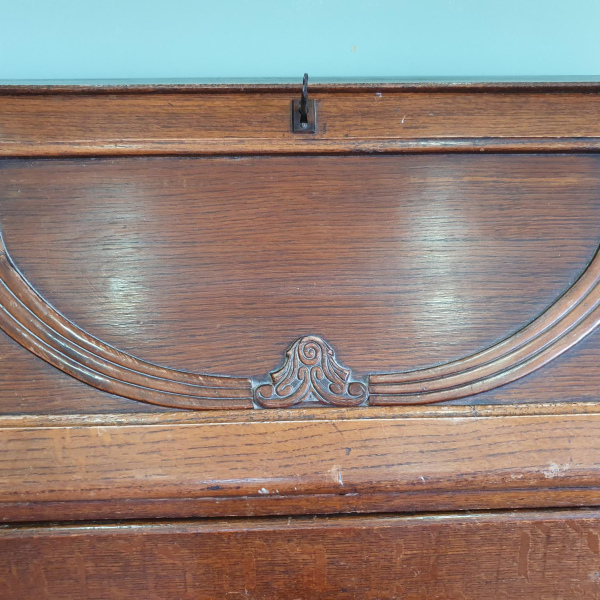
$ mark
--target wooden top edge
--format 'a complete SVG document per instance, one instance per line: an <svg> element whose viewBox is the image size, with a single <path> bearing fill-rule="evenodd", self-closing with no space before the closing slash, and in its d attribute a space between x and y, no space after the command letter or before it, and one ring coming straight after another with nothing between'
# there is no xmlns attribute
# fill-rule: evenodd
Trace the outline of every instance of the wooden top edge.
<svg viewBox="0 0 600 600"><path fill-rule="evenodd" d="M48 80L34 81L0 81L0 95L90 94L201 93L250 93L289 92L301 90L301 78L297 79L257 80L159 80L152 81L138 80L93 80L71 81ZM386 79L354 80L341 80L317 78L310 79L309 89L319 92L343 92L384 90L388 92L520 92L585 92L596 93L600 92L600 77L592 76L583 78L555 79L550 78L538 79L534 78L502 80L451 79L423 80L418 79L398 81Z"/></svg>
<svg viewBox="0 0 600 600"><path fill-rule="evenodd" d="M528 83L366 84L314 84L311 89L318 104L317 131L311 136L293 134L290 130L290 100L300 95L299 84L222 84L90 86L14 87L0 87L2 118L0 157L154 156L402 153L411 152L596 152L600 150L600 82Z"/></svg>

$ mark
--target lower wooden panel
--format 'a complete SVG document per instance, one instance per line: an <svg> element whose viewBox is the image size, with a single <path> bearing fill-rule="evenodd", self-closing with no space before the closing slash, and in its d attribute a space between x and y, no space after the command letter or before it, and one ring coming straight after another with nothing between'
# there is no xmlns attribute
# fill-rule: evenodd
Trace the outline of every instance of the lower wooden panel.
<svg viewBox="0 0 600 600"><path fill-rule="evenodd" d="M415 599L556 598L573 599L600 598L600 510L391 517L356 517L187 521L149 524L24 527L3 527L0 531L0 586L3 600L39 598L74 599L188 598L333 599Z"/></svg>

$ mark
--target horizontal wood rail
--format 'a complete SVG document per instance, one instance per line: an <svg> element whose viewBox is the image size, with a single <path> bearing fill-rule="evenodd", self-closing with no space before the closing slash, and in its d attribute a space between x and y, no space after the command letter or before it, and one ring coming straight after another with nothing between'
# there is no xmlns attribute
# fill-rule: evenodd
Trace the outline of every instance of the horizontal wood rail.
<svg viewBox="0 0 600 600"><path fill-rule="evenodd" d="M95 86L41 87L0 86L0 156L38 156L213 155L224 154L422 152L595 152L600 150L600 83L502 84L381 84L362 85L311 85L311 97L317 101L319 117L318 131L312 136L297 136L290 132L289 103L298 97L300 85L150 86L122 86L99 88Z"/></svg>

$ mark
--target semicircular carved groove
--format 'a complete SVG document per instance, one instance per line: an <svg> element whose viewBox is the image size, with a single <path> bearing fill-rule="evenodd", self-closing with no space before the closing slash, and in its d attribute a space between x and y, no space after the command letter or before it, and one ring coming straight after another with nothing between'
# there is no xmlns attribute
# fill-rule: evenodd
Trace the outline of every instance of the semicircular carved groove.
<svg viewBox="0 0 600 600"><path fill-rule="evenodd" d="M403 372L371 375L369 379L370 405L423 404L452 400L488 391L524 377L555 359L596 329L600 322L600 252L597 251L584 273L568 291L534 321L513 335L483 351L462 359L426 369Z"/></svg>
<svg viewBox="0 0 600 600"><path fill-rule="evenodd" d="M351 371L336 362L333 350L325 341L315 336L302 337L289 347L283 367L271 374L271 382L259 384L254 391L252 379L196 374L154 365L123 352L90 335L65 318L37 293L12 262L0 234L0 327L12 338L34 354L65 373L101 390L142 402L177 408L196 409L237 409L254 407L276 408L314 404L342 406L416 404L443 402L485 392L524 377L559 356L594 330L600 323L600 253L596 254L586 270L569 290L533 322L503 341L483 351L456 361L421 370L371 375L367 386L351 379Z"/></svg>
<svg viewBox="0 0 600 600"><path fill-rule="evenodd" d="M166 368L146 362L114 348L92 336L69 321L40 296L20 273L9 257L3 239L0 234L0 326L9 336L42 359L64 372L92 386L107 392L148 403L177 408L200 409L252 408L252 381L246 378L221 377L197 374Z"/></svg>

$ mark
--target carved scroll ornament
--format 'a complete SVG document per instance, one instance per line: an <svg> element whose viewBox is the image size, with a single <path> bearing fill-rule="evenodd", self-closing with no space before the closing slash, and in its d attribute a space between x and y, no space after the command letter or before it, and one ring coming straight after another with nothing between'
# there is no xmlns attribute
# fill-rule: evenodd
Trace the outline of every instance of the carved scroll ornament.
<svg viewBox="0 0 600 600"><path fill-rule="evenodd" d="M356 406L361 404L367 399L367 390L365 384L350 381L351 372L337 363L333 349L323 340L315 336L307 336L298 340L287 350L285 364L277 371L270 374L272 383L259 386L255 393L255 401L261 406L269 408L283 408L296 405L313 403L340 406Z"/></svg>

